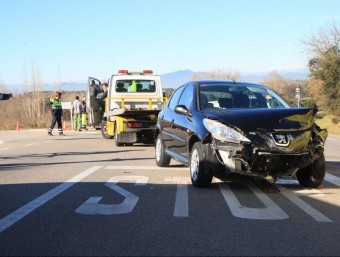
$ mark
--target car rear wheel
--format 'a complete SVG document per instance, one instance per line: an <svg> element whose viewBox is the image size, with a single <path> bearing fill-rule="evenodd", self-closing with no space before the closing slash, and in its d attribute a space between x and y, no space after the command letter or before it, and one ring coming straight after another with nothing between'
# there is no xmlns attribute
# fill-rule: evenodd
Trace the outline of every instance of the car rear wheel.
<svg viewBox="0 0 340 257"><path fill-rule="evenodd" d="M206 169L205 162L203 155L201 144L200 142L196 142L193 147L191 152L190 159L190 171L191 179L193 186L198 187L209 187L212 181L212 176L209 170Z"/></svg>
<svg viewBox="0 0 340 257"><path fill-rule="evenodd" d="M312 188L317 188L322 185L324 179L326 167L324 154L322 153L323 154L310 165L298 171L296 174L297 179L301 186Z"/></svg>
<svg viewBox="0 0 340 257"><path fill-rule="evenodd" d="M162 167L168 167L170 163L171 159L171 157L165 153L164 148L164 146L161 135L159 134L157 137L156 141L155 150L155 154L157 166Z"/></svg>
<svg viewBox="0 0 340 257"><path fill-rule="evenodd" d="M101 130L103 138L108 139L112 139L113 137L114 136L108 135L107 128L107 123L106 121L102 121L101 126Z"/></svg>

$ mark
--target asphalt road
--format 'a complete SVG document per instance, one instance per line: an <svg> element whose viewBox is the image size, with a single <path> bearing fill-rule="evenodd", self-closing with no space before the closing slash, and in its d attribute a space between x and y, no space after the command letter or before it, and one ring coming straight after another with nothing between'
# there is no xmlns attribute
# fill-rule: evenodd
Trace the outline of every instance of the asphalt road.
<svg viewBox="0 0 340 257"><path fill-rule="evenodd" d="M26 131L0 131L0 256L37 256L116 256L120 255L149 256L183 256L187 255L244 256L315 256L340 256L340 137L329 136L326 146L327 176L323 186L318 189L304 189L294 180L279 180L276 185L280 191L269 190L244 179L224 183L216 180L209 189L198 189L191 186L188 169L173 161L170 168L158 168L155 164L153 146L138 145L129 147L116 147L113 140L102 139L99 131L92 130L80 132L66 131L66 137L57 136L49 137L46 130Z"/></svg>

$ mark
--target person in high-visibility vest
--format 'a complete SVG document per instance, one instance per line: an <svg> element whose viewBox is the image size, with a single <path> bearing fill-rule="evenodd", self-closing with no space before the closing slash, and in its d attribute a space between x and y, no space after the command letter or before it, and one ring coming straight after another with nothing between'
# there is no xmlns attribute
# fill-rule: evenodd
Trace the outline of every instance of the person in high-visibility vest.
<svg viewBox="0 0 340 257"><path fill-rule="evenodd" d="M55 98L53 99L52 97L50 100L50 104L52 107L52 121L48 131L48 135L53 136L52 132L57 122L59 135L65 136L64 135L62 125L62 118L63 112L61 99L60 99L62 94L60 92L56 92L55 94Z"/></svg>
<svg viewBox="0 0 340 257"><path fill-rule="evenodd" d="M86 125L87 127L87 121L86 104L86 96L83 96L80 107L81 113L81 129L83 129L87 130Z"/></svg>
<svg viewBox="0 0 340 257"><path fill-rule="evenodd" d="M137 85L135 80L133 80L131 84L128 88L128 92L137 92Z"/></svg>

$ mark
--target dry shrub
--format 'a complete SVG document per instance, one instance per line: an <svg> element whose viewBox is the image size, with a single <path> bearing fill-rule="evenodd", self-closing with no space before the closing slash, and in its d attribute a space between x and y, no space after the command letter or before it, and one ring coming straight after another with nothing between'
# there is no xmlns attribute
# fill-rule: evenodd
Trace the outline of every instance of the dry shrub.
<svg viewBox="0 0 340 257"><path fill-rule="evenodd" d="M307 80L307 89L309 93L310 97L314 99L318 107L324 111L328 111L328 101L327 97L324 93L324 83L322 80L310 78L310 79Z"/></svg>

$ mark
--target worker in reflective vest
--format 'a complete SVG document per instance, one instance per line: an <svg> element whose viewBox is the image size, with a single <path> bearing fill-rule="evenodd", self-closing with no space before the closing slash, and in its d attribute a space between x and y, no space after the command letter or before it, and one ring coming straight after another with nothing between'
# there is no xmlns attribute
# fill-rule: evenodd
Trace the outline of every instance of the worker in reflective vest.
<svg viewBox="0 0 340 257"><path fill-rule="evenodd" d="M80 108L81 112L81 122L82 120L81 125L82 123L81 128L82 129L83 129L87 130L86 125L87 127L87 120L86 103L86 98L87 97L83 96L83 99L82 99Z"/></svg>
<svg viewBox="0 0 340 257"><path fill-rule="evenodd" d="M50 127L48 131L48 135L53 136L52 132L57 122L59 135L65 136L64 135L62 125L62 116L63 114L62 103L60 99L62 94L60 92L56 92L55 94L55 98L53 100L51 97L50 102L51 107L52 105L52 121Z"/></svg>

